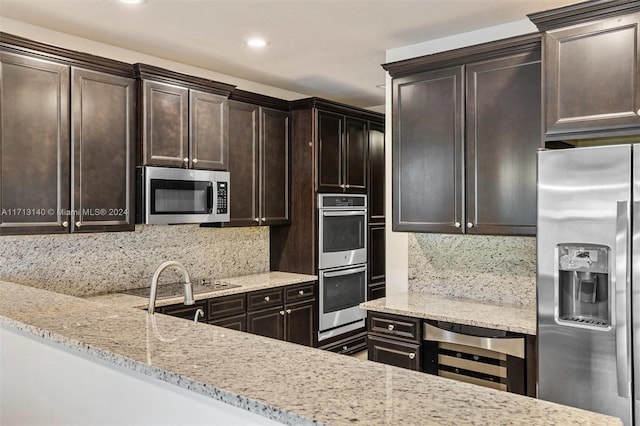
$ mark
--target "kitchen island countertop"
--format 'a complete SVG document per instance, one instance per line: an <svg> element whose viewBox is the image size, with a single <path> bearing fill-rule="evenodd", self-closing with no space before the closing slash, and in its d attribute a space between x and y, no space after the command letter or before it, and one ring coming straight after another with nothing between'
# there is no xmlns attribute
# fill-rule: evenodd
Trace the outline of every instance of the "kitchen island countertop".
<svg viewBox="0 0 640 426"><path fill-rule="evenodd" d="M513 424L544 425L618 425L618 419L535 399L332 353L263 337L184 320L159 314L150 316L142 310L94 300L87 300L11 283L0 281L0 324L67 348L167 382L206 396L287 424L371 425L380 424L496 425ZM177 337L174 341L164 341L152 337L156 331ZM149 323L154 323L153 334L149 330Z"/></svg>
<svg viewBox="0 0 640 426"><path fill-rule="evenodd" d="M455 323L514 332L532 335L536 335L536 307L529 305L518 305L493 303L476 300L441 296L424 293L404 291L390 294L383 298L373 300L362 303L360 307L366 310Z"/></svg>

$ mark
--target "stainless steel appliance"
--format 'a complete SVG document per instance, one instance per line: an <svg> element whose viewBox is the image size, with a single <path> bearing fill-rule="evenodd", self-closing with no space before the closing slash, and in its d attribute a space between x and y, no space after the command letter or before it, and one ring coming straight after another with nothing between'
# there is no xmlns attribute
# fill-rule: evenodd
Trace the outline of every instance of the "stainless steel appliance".
<svg viewBox="0 0 640 426"><path fill-rule="evenodd" d="M229 203L229 189L230 179L229 172L173 168L147 167L136 168L136 222L147 224L173 224L196 223L228 222L230 218L228 209Z"/></svg>
<svg viewBox="0 0 640 426"><path fill-rule="evenodd" d="M640 144L544 151L538 152L538 223L537 246L538 341L539 373L538 394L539 398L620 417L626 425L640 425L640 315L631 315L640 311Z"/></svg>
<svg viewBox="0 0 640 426"><path fill-rule="evenodd" d="M365 195L318 194L319 287L320 291L319 312L319 341L333 337L365 326L366 312L359 308L359 304L366 301L367 275L367 208Z"/></svg>
<svg viewBox="0 0 640 426"><path fill-rule="evenodd" d="M366 195L318 194L319 214L318 218L319 224L318 229L319 251L319 269L323 269L358 264L367 263L367 214Z"/></svg>

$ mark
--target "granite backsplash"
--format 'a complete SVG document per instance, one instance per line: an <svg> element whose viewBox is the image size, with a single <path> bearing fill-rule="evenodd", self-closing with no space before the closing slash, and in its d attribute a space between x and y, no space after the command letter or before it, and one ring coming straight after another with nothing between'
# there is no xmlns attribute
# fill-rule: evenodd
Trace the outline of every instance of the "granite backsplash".
<svg viewBox="0 0 640 426"><path fill-rule="evenodd" d="M169 226L137 225L134 232L99 233L0 237L0 279L28 285L75 296L85 296L141 287L150 285L151 278L158 265L167 260L175 260L185 264L193 280L203 277L215 279L269 271L269 227L217 228L202 228L197 225L173 225ZM167 274L160 277L162 282L180 278L173 271L167 270Z"/></svg>
<svg viewBox="0 0 640 426"><path fill-rule="evenodd" d="M416 292L422 292L446 296L469 298L490 302L528 305L536 303L536 239L531 237L513 237L462 235L425 234L409 234L408 243L409 256L408 265L408 290Z"/></svg>

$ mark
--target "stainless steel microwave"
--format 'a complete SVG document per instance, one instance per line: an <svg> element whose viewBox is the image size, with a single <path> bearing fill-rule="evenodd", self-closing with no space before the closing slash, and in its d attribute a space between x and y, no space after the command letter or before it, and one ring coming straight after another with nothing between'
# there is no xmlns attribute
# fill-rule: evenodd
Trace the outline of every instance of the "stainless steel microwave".
<svg viewBox="0 0 640 426"><path fill-rule="evenodd" d="M144 166L136 168L136 223L153 224L219 223L229 221L229 191L230 179L229 172Z"/></svg>

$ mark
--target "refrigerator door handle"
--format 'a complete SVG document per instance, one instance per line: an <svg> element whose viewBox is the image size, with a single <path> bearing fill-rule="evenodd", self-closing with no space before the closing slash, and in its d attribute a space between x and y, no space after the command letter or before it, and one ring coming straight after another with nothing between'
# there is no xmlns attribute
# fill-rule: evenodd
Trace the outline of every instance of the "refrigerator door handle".
<svg viewBox="0 0 640 426"><path fill-rule="evenodd" d="M640 237L640 201L633 202L633 218L634 230L632 236L632 245L633 243L632 254L633 257L631 265L634 265L633 272L631 290L632 288L632 307L640 306L640 265ZM634 361L634 372L635 376L633 381L635 388L634 396L637 401L640 401L640 352L638 342L635 338L640 331L640 319L635 314L632 319L633 323L632 331L633 335L632 341L635 346L633 351Z"/></svg>
<svg viewBox="0 0 640 426"><path fill-rule="evenodd" d="M629 239L630 225L629 202L625 201L617 201L616 227L615 292L615 306L614 310L616 322L615 326L616 342L616 367L618 395L625 398L630 398L631 376L631 358L629 328L630 308L628 299L630 279L629 256Z"/></svg>

